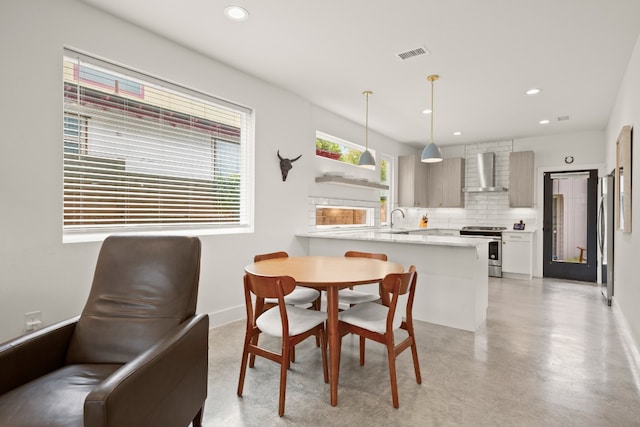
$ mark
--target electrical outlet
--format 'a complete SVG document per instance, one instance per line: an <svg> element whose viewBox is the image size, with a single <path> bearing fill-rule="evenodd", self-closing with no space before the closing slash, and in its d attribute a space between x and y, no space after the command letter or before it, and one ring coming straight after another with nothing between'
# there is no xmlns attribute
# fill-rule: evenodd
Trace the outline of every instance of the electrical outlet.
<svg viewBox="0 0 640 427"><path fill-rule="evenodd" d="M25 320L25 331L34 331L40 329L42 326L42 316L41 311L35 311L29 312L24 314Z"/></svg>

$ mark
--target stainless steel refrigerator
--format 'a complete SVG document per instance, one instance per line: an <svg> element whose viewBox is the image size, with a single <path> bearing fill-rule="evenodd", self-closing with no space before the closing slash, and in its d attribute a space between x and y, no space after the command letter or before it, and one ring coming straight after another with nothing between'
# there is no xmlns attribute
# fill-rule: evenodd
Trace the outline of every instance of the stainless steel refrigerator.
<svg viewBox="0 0 640 427"><path fill-rule="evenodd" d="M598 183L599 199L598 216L597 220L598 228L598 257L600 270L601 284L601 292L610 307L614 293L614 224L614 171L611 174L600 177Z"/></svg>

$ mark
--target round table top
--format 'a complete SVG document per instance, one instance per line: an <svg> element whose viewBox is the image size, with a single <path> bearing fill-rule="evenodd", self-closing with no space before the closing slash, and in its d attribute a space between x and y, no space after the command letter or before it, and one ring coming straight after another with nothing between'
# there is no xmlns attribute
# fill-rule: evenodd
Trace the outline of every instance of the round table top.
<svg viewBox="0 0 640 427"><path fill-rule="evenodd" d="M399 264L392 262L366 258L335 256L303 256L299 257L277 258L252 263L245 266L245 271L256 275L269 276L281 276L285 275L293 277L297 283L313 286L324 287L329 285L346 286L371 283L382 280L387 274L404 272L404 268Z"/></svg>

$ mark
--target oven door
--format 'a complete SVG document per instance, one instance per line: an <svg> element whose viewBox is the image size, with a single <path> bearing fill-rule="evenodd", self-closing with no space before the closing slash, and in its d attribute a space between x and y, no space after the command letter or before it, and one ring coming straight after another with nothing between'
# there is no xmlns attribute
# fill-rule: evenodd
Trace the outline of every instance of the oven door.
<svg viewBox="0 0 640 427"><path fill-rule="evenodd" d="M502 248L501 239L492 239L489 243L488 259L489 269L489 277L502 277L501 260L501 252Z"/></svg>

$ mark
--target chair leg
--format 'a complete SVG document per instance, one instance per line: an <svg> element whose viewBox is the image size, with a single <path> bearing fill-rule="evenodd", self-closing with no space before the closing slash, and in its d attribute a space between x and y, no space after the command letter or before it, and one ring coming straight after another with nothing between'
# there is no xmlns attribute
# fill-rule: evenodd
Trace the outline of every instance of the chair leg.
<svg viewBox="0 0 640 427"><path fill-rule="evenodd" d="M288 346L283 346L282 356L281 363L280 386L279 399L279 408L278 413L281 418L284 415L285 405L286 385L288 367L290 363L289 357L291 353Z"/></svg>
<svg viewBox="0 0 640 427"><path fill-rule="evenodd" d="M411 347L412 357L417 384L421 384L422 381L417 351L417 344L415 338L414 330L413 325L411 320L407 321L402 321L401 329L405 329L410 337L407 338L411 340Z"/></svg>
<svg viewBox="0 0 640 427"><path fill-rule="evenodd" d="M192 421L192 427L202 427L203 409L204 408L201 408L196 415Z"/></svg>
<svg viewBox="0 0 640 427"><path fill-rule="evenodd" d="M421 379L421 375L418 357L417 350L417 345L414 337L412 335L411 339L412 339L411 349L414 367L416 378L417 384L421 384L422 380Z"/></svg>
<svg viewBox="0 0 640 427"><path fill-rule="evenodd" d="M324 329L320 329L319 333L317 337L320 341L321 345L322 359L324 379L324 382L328 384L329 382L328 368L327 357L327 335Z"/></svg>
<svg viewBox="0 0 640 427"><path fill-rule="evenodd" d="M360 358L360 364L362 367L365 363L365 341L366 343L365 337L359 335Z"/></svg>
<svg viewBox="0 0 640 427"><path fill-rule="evenodd" d="M388 355L389 363L389 370L391 387L392 399L393 404L394 408L399 408L399 404L397 382L394 348L393 343L388 343L387 346Z"/></svg>
<svg viewBox="0 0 640 427"><path fill-rule="evenodd" d="M321 296L317 296L319 297L312 303L312 309L318 311L322 310L321 309ZM321 346L321 342L319 337L317 335L316 338L316 346L319 347Z"/></svg>
<svg viewBox="0 0 640 427"><path fill-rule="evenodd" d="M241 363L240 373L237 391L237 396L242 396L247 363L249 356L248 350L250 341L248 334L245 337ZM254 357L256 356L252 354Z"/></svg>
<svg viewBox="0 0 640 427"><path fill-rule="evenodd" d="M251 353L249 357L249 367L252 368L254 367L256 355L252 353ZM258 344L258 342L259 334L257 334L251 338L251 344L255 346L259 345Z"/></svg>

